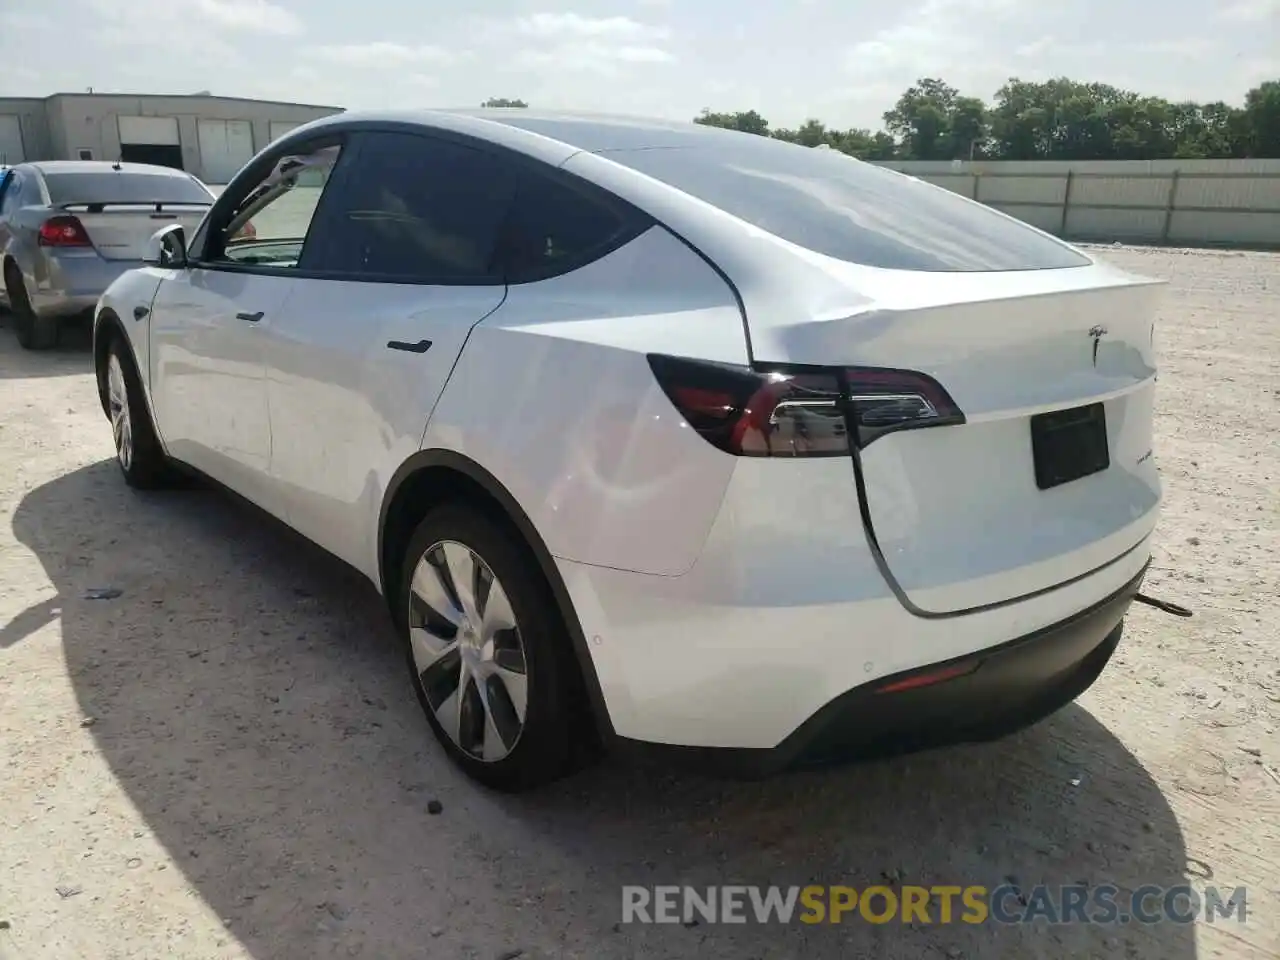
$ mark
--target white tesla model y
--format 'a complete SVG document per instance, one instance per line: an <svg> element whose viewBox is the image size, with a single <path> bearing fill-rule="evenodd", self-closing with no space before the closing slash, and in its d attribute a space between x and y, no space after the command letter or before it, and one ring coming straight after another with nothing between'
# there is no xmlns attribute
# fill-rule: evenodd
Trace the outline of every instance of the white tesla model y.
<svg viewBox="0 0 1280 960"><path fill-rule="evenodd" d="M659 748L749 775L855 755L997 736L1037 720L1083 692L1107 664L1146 568L1161 494L1152 448L1155 282L1126 274L1028 225L939 188L838 154L695 125L487 110L479 113L345 114L301 127L264 150L233 180L192 235L174 224L153 237L146 265L115 282L97 307L94 353L100 391L127 483L154 487L181 468L213 478L360 570L382 591L403 637L414 686L440 744L474 778L507 790L549 781L609 744Z"/></svg>

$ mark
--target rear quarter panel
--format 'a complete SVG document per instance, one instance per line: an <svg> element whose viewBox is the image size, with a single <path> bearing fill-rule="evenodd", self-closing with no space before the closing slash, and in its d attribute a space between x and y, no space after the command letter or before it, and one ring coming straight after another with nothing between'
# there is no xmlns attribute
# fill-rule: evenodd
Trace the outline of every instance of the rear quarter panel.
<svg viewBox="0 0 1280 960"><path fill-rule="evenodd" d="M742 317L731 288L703 259L661 227L654 227L622 248L581 269L554 279L510 286L505 303L473 330L426 430L423 447L455 450L480 464L508 489L535 525L551 553L558 558L660 575L681 575L693 566L717 512L736 462L687 428L653 377L645 353L655 351L741 364L747 361Z"/></svg>

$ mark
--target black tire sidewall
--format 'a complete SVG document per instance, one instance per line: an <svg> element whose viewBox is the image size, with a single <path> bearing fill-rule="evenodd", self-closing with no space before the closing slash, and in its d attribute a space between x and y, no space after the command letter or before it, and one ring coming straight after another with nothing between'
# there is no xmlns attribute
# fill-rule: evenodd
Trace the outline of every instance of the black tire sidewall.
<svg viewBox="0 0 1280 960"><path fill-rule="evenodd" d="M39 318L32 307L22 276L17 268L11 263L5 267L3 279L8 296L10 311L13 317L16 337L23 349L34 350L46 349L56 345L58 337L58 329L56 320Z"/></svg>
<svg viewBox="0 0 1280 960"><path fill-rule="evenodd" d="M116 462L128 484L139 489L148 489L161 485L168 477L168 463L151 424L150 415L142 385L130 351L117 333L113 335L108 346L108 363L112 357L117 358L122 368L128 404L133 448L132 458L128 469L121 463L117 451Z"/></svg>
<svg viewBox="0 0 1280 960"><path fill-rule="evenodd" d="M493 788L510 792L528 789L553 781L568 772L574 756L572 733L573 707L572 656L570 643L548 586L532 554L515 533L473 507L461 503L444 505L431 511L417 526L407 549L393 617L401 634L413 688L436 736L455 763L474 779ZM519 627L526 660L527 700L525 723L519 740L508 756L497 762L478 761L461 750L438 724L418 676L409 639L408 617L409 588L415 567L430 545L447 539L466 545L484 560L503 587Z"/></svg>

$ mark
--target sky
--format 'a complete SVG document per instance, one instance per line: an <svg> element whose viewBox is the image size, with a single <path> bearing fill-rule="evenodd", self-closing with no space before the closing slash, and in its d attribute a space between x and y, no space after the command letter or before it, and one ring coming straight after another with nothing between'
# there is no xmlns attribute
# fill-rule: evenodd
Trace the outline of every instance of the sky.
<svg viewBox="0 0 1280 960"><path fill-rule="evenodd" d="M1009 76L1032 80L1061 76L1108 83L1172 99L1242 101L1247 88L1280 76L1280 0L793 0L473 0L472 4L419 0L0 0L0 96L44 96L54 92L211 93L361 108L478 106L487 97L521 98L538 108L589 110L688 120L703 110L758 110L776 126L794 126L813 116L833 126L881 128L881 114L920 76L934 76L987 101Z"/></svg>

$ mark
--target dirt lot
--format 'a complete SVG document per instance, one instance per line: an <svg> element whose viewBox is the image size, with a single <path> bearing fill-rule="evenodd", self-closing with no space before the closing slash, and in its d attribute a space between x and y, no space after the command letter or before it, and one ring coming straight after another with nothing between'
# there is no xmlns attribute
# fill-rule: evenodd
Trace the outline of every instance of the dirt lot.
<svg viewBox="0 0 1280 960"><path fill-rule="evenodd" d="M531 798L489 796L461 779L430 740L373 591L352 574L208 490L136 496L119 481L82 342L43 356L20 353L9 330L0 331L0 956L9 960L428 958L824 957L1153 958L1280 956L1280 374L1280 256L1105 249L1121 265L1172 280L1162 319L1158 455L1169 495L1148 591L1194 607L1190 621L1135 607L1117 661L1080 703L1005 743L741 786L611 763ZM618 927L622 883L877 883L887 877L911 884L1087 883L1247 885L1248 921L1115 927L875 926ZM121 591L112 599L88 599L96 587Z"/></svg>

